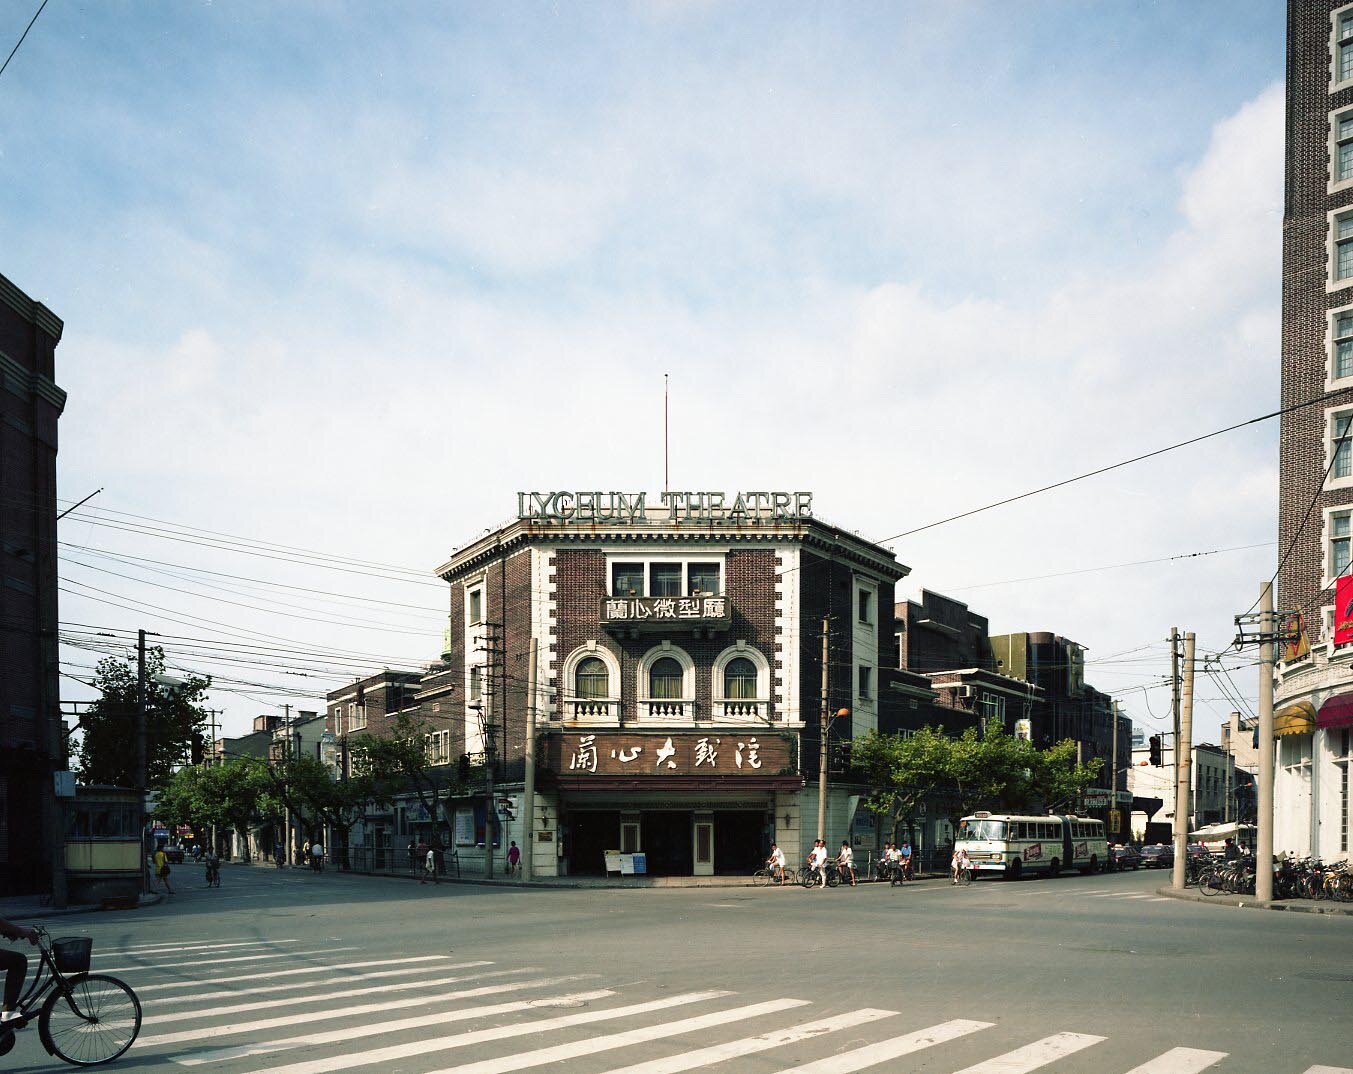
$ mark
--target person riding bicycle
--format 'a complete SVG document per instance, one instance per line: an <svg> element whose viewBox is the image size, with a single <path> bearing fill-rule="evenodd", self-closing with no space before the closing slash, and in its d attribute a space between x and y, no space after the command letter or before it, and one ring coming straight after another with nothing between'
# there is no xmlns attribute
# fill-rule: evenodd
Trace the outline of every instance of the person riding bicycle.
<svg viewBox="0 0 1353 1074"><path fill-rule="evenodd" d="M966 848L959 848L954 851L951 861L951 884L958 885L960 872L970 870L972 864L967 852Z"/></svg>
<svg viewBox="0 0 1353 1074"><path fill-rule="evenodd" d="M913 880L912 867L913 850L909 840L905 840L896 850L897 862L901 872L903 880Z"/></svg>
<svg viewBox="0 0 1353 1074"><path fill-rule="evenodd" d="M22 986L27 974L28 958L22 952L0 949L0 968L4 973L3 1002L0 1006L0 1024L18 1020L23 1017L18 1008ZM34 945L38 943L38 934L35 929L21 927L0 917L0 935L10 942L25 940Z"/></svg>
<svg viewBox="0 0 1353 1074"><path fill-rule="evenodd" d="M214 886L219 880L220 857L214 848L209 848L205 856L206 881L209 886Z"/></svg>
<svg viewBox="0 0 1353 1074"><path fill-rule="evenodd" d="M770 868L777 882L783 882L784 878L785 857L783 852L776 843L772 843L770 854L766 863L768 868Z"/></svg>
<svg viewBox="0 0 1353 1074"><path fill-rule="evenodd" d="M849 876L850 886L856 886L856 878L853 863L853 851L848 841L843 841L836 859L836 864L842 876Z"/></svg>
<svg viewBox="0 0 1353 1074"><path fill-rule="evenodd" d="M810 871L816 875L820 881L819 887L826 888L826 863L828 855L824 840L819 839L814 841L814 846L807 860Z"/></svg>

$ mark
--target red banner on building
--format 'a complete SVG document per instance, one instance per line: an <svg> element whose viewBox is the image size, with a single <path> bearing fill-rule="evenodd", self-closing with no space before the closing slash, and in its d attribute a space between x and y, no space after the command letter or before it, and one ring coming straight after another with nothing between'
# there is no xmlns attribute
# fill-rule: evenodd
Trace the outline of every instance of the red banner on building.
<svg viewBox="0 0 1353 1074"><path fill-rule="evenodd" d="M1353 642L1353 575L1337 578L1334 623L1334 644L1339 645Z"/></svg>

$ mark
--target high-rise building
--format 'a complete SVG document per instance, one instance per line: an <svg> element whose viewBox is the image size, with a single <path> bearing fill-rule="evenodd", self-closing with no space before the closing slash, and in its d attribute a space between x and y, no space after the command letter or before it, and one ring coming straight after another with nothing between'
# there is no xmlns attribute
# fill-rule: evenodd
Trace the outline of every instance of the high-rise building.
<svg viewBox="0 0 1353 1074"><path fill-rule="evenodd" d="M62 334L63 322L41 303L36 302L0 275L0 895L51 893L61 900L64 862L57 832L53 773L66 767L58 687L56 497L57 425L67 397L54 381L54 353Z"/></svg>
<svg viewBox="0 0 1353 1074"><path fill-rule="evenodd" d="M1353 4L1322 0L1288 0L1285 203L1283 228L1282 405L1295 408L1282 417L1280 445L1279 547L1283 555L1275 601L1278 612L1300 614L1312 647L1284 646L1276 674L1275 851L1347 858L1353 833L1350 736L1353 732L1353 644L1335 644L1337 611L1337 580L1351 573L1350 549L1353 538Z"/></svg>

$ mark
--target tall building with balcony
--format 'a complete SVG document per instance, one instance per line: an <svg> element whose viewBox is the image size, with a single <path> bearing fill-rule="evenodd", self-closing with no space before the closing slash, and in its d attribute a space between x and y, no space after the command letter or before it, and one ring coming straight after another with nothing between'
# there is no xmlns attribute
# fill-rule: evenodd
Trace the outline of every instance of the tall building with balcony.
<svg viewBox="0 0 1353 1074"><path fill-rule="evenodd" d="M1279 612L1301 614L1311 643L1309 653L1296 646L1285 649L1276 673L1275 851L1347 858L1353 833L1350 797L1353 792L1353 645L1335 643L1336 605L1337 581L1350 574L1350 541L1353 537L1353 271L1353 4L1319 0L1288 0L1281 388L1283 407L1297 407L1283 416L1280 437L1279 548L1284 552L1274 603Z"/></svg>
<svg viewBox="0 0 1353 1074"><path fill-rule="evenodd" d="M440 674L458 680L440 703L451 753L477 760L489 749L501 760L505 794L518 803L527 708L534 705L538 731L536 816L521 817L506 838L531 841L538 875L601 873L607 849L643 853L653 874L692 875L750 871L763 861L771 840L801 858L816 835L817 778L825 684L827 712L850 711L829 726L833 744L879 726L881 674L897 667L892 613L895 583L909 572L888 550L813 517L807 493L684 494L522 494L518 518L455 552L437 571L450 586L449 622ZM829 785L827 837L848 838L859 789ZM462 868L482 840L468 802L454 824Z"/></svg>
<svg viewBox="0 0 1353 1074"><path fill-rule="evenodd" d="M64 901L63 828L60 824L53 773L67 766L59 699L57 628L57 430L66 395L55 383L55 351L64 329L61 320L0 275L0 896L42 893Z"/></svg>

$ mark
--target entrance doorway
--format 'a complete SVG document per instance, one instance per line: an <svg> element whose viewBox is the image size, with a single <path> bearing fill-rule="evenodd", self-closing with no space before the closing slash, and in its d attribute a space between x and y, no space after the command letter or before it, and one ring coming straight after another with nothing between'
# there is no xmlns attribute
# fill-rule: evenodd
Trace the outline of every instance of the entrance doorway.
<svg viewBox="0 0 1353 1074"><path fill-rule="evenodd" d="M767 824L765 812L719 812L714 815L715 830L714 853L714 873L724 875L749 875L764 863L769 852L769 843L766 837Z"/></svg>
<svg viewBox="0 0 1353 1074"><path fill-rule="evenodd" d="M569 870L571 875L605 875L605 850L615 851L620 848L620 812L569 812L568 819L568 842Z"/></svg>
<svg viewBox="0 0 1353 1074"><path fill-rule="evenodd" d="M657 876L690 876L693 872L692 818L691 812L667 811L643 812L641 819L642 838L649 874Z"/></svg>

